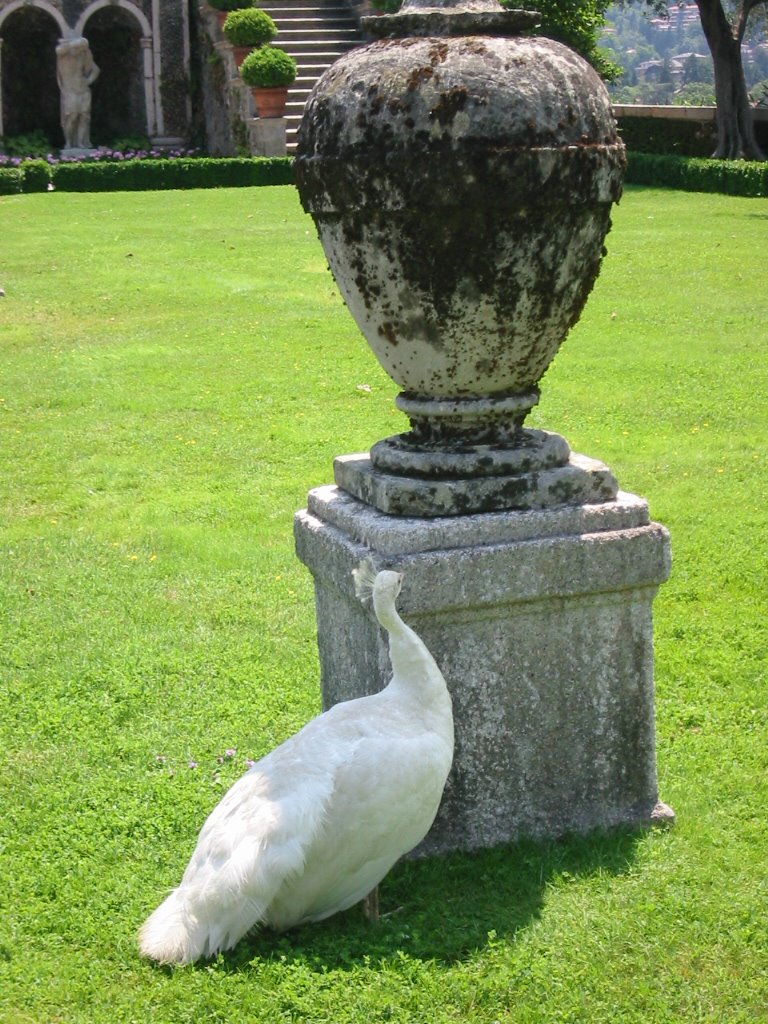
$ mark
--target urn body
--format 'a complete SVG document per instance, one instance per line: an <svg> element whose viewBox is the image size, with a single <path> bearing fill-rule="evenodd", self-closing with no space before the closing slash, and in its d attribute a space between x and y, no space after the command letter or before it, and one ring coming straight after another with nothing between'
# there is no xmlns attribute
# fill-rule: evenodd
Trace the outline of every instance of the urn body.
<svg viewBox="0 0 768 1024"><path fill-rule="evenodd" d="M625 160L605 88L589 65L565 46L543 38L470 35L383 39L345 55L327 71L310 96L299 133L296 178L303 205L312 214L330 266L349 309L384 369L409 397L471 399L509 395L529 396L524 409L536 402L536 386L583 307L599 270L612 204L619 197Z"/></svg>

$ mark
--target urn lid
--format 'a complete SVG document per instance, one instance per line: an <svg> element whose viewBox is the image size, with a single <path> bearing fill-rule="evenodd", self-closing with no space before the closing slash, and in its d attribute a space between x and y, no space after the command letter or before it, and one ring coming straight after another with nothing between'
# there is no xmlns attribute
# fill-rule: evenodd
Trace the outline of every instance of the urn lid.
<svg viewBox="0 0 768 1024"><path fill-rule="evenodd" d="M506 36L515 35L538 26L540 19L538 12L521 9L506 10L495 0L407 0L397 13L362 18L362 26L370 35L380 38L388 37L485 35Z"/></svg>

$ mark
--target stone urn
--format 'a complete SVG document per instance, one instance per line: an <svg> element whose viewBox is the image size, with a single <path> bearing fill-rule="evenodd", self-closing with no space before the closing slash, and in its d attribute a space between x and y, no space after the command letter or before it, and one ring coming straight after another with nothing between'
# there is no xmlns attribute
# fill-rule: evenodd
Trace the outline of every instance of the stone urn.
<svg viewBox="0 0 768 1024"><path fill-rule="evenodd" d="M463 5L409 0L398 14L366 19L364 28L379 39L342 57L320 79L309 98L299 132L295 176L303 206L313 216L328 262L348 307L383 368L402 389L396 403L411 419L411 431L375 444L370 459L336 460L337 484L391 514L437 515L613 499L618 487L605 466L572 454L564 439L548 432L523 429L523 420L539 398L539 381L583 308L599 270L612 205L620 196L625 157L605 88L592 67L564 45L531 34L538 16L525 10L505 11L493 0L469 0Z"/></svg>

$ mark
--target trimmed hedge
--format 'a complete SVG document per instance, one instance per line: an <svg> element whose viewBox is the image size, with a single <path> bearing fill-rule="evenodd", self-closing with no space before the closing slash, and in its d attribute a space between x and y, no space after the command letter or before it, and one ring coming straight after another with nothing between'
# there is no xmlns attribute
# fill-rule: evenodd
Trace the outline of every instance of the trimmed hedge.
<svg viewBox="0 0 768 1024"><path fill-rule="evenodd" d="M717 138L715 123L690 120L632 116L619 116L617 120L619 134L629 151L656 154L676 155L691 157L709 157L715 148Z"/></svg>
<svg viewBox="0 0 768 1024"><path fill-rule="evenodd" d="M19 167L4 167L0 169L0 195L18 194L24 191L24 175Z"/></svg>
<svg viewBox="0 0 768 1024"><path fill-rule="evenodd" d="M617 117L618 131L628 150L637 152L709 158L717 146L717 125L714 119L707 121L689 120L684 117L684 108L680 107L680 117L666 118L630 115L623 114ZM755 139L764 152L768 147L768 121L754 120Z"/></svg>
<svg viewBox="0 0 768 1024"><path fill-rule="evenodd" d="M47 190L51 181L52 171L51 165L44 159L36 159L25 161L19 166L23 176L23 191L28 192L43 192Z"/></svg>
<svg viewBox="0 0 768 1024"><path fill-rule="evenodd" d="M625 181L629 184L637 184L691 191L722 193L735 196L760 197L768 196L768 162L727 161L633 152L629 152Z"/></svg>
<svg viewBox="0 0 768 1024"><path fill-rule="evenodd" d="M289 157L266 158L183 158L144 161L64 163L52 165L43 160L26 161L17 167L0 168L0 195L48 190L50 183L58 191L100 192L229 187L291 184L293 180L293 160ZM768 162L725 161L636 152L629 152L626 183L753 197L768 196Z"/></svg>
<svg viewBox="0 0 768 1024"><path fill-rule="evenodd" d="M28 160L15 167L0 167L0 194L12 194L50 190L88 192L208 188L291 184L293 180L293 159L288 157L258 158L183 158L100 162L96 161L50 164L44 160Z"/></svg>
<svg viewBox="0 0 768 1024"><path fill-rule="evenodd" d="M88 192L208 188L291 184L293 180L292 159L287 157L265 157L260 158L177 158L170 160L127 161L123 163L108 162L82 163L62 163L52 167L52 180L56 190Z"/></svg>

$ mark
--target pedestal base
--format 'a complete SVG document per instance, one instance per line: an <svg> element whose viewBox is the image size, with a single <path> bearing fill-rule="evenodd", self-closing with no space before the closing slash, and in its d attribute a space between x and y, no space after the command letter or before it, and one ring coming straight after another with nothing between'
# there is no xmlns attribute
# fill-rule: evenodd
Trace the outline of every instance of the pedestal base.
<svg viewBox="0 0 768 1024"><path fill-rule="evenodd" d="M65 147L60 150L60 157L72 159L72 158L81 159L95 155L96 151L93 147Z"/></svg>
<svg viewBox="0 0 768 1024"><path fill-rule="evenodd" d="M248 126L251 155L263 157L285 156L287 152L286 131L286 119L282 117L269 118L257 117L248 120Z"/></svg>
<svg viewBox="0 0 768 1024"><path fill-rule="evenodd" d="M333 486L310 491L307 508L295 518L296 552L314 575L324 707L380 689L389 680L387 637L355 597L351 572L364 558L406 574L399 606L404 619L419 633L442 669L453 698L456 739L454 764L436 822L417 852L421 854L488 847L524 836L550 837L625 824L649 824L672 816L658 801L654 735L651 604L657 587L669 575L669 537L662 526L649 522L646 502L621 491L614 502L525 512L499 512L430 520L385 515Z"/></svg>
<svg viewBox="0 0 768 1024"><path fill-rule="evenodd" d="M573 504L596 503L613 500L618 492L618 484L607 466L595 460L571 452L565 464L519 472L461 478L441 477L420 477L381 472L366 454L339 456L334 461L334 477L340 488L379 510L394 516L431 517L457 516L501 510L526 510Z"/></svg>

